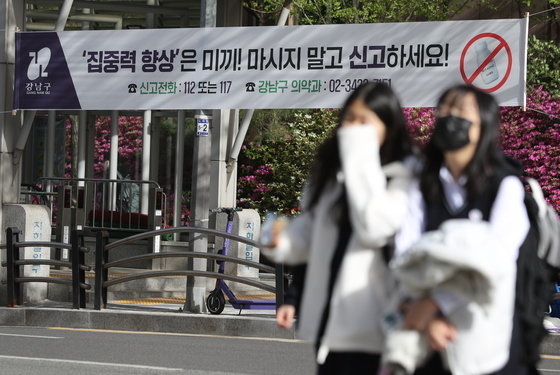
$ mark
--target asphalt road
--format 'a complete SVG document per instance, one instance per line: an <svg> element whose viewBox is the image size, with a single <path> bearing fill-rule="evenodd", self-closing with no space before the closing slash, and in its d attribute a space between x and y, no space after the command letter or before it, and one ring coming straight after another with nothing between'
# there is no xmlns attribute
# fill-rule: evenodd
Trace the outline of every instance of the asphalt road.
<svg viewBox="0 0 560 375"><path fill-rule="evenodd" d="M176 374L203 375L217 375L282 374L299 375L314 374L313 351L310 345L290 340L224 337L178 334L44 328L24 327L0 327L0 374L5 375L94 375L104 374L127 375L172 375ZM560 374L560 356L553 354L544 354L539 367L543 375Z"/></svg>
<svg viewBox="0 0 560 375"><path fill-rule="evenodd" d="M542 358L539 368L540 371L542 375L545 375L560 374L560 356L550 355L543 355Z"/></svg>
<svg viewBox="0 0 560 375"><path fill-rule="evenodd" d="M312 347L304 343L285 340L219 337L193 335L81 330L22 327L0 327L0 374L5 375L53 375L70 374L74 375L107 374L125 375L132 374L150 375L155 374L222 375L269 374L314 374Z"/></svg>

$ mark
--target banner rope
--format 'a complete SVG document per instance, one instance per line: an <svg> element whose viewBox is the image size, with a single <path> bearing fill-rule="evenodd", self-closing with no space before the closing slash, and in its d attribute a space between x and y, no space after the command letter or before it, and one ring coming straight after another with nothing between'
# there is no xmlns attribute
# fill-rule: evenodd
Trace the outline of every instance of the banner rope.
<svg viewBox="0 0 560 375"><path fill-rule="evenodd" d="M553 11L560 9L560 5L559 7L552 8L547 10L542 11L527 15L530 17L541 14Z"/></svg>
<svg viewBox="0 0 560 375"><path fill-rule="evenodd" d="M529 110L542 114L546 115L547 116L552 118L556 118L560 119L560 116L554 115L540 110L528 107L525 109Z"/></svg>

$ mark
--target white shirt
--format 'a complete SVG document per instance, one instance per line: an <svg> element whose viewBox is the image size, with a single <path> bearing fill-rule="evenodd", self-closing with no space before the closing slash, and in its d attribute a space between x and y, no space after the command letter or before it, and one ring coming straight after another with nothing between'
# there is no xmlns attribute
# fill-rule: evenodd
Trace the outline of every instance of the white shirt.
<svg viewBox="0 0 560 375"><path fill-rule="evenodd" d="M519 249L528 232L530 224L524 203L524 189L520 180L515 176L507 176L501 181L490 215L489 222L496 237L502 245L501 251L510 259L517 260ZM426 228L425 217L425 202L420 191L418 181L413 184L409 197L409 207L406 220L402 228L396 237L396 244L395 255L397 256L408 250L412 244L418 240ZM439 175L447 205L451 211L459 211L466 202L467 191L465 187L467 180L465 176L460 177L457 182L446 167L442 165ZM431 294L442 312L447 315L466 302L453 295L436 290ZM481 213L474 210L469 213L470 220L482 220Z"/></svg>

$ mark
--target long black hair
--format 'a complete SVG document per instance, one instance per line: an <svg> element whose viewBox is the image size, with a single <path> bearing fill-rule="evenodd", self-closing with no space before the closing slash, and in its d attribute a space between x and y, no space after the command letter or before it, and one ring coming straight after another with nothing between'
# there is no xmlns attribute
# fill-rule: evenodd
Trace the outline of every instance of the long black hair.
<svg viewBox="0 0 560 375"><path fill-rule="evenodd" d="M474 95L477 104L480 117L480 137L473 157L464 170L464 174L467 178L466 187L468 199L482 192L496 169L501 166L506 167L505 157L499 146L499 106L493 96L472 86L466 85L458 85L450 88L441 95L438 101L438 108L440 108L446 98L450 95L454 94L452 105L469 94ZM439 179L439 172L444 160L443 152L430 140L424 151L424 167L420 179L420 187L424 197L430 203L442 196L441 185Z"/></svg>
<svg viewBox="0 0 560 375"><path fill-rule="evenodd" d="M310 197L307 208L313 207L317 202L326 185L335 179L337 173L341 167L336 130L341 126L348 109L355 101L360 100L382 120L386 128L386 137L380 148L380 158L382 166L394 161L402 160L411 153L411 145L406 126L406 120L401 109L400 102L390 86L386 84L369 82L359 86L347 99L340 113L338 125L332 133L318 149L314 165L311 172L309 187Z"/></svg>

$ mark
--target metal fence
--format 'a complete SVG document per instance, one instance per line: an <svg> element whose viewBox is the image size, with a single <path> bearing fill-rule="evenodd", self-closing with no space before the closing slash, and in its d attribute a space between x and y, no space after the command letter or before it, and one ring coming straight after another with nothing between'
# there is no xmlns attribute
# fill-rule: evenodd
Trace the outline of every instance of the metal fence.
<svg viewBox="0 0 560 375"><path fill-rule="evenodd" d="M107 308L107 295L108 287L125 282L141 279L165 276L188 276L221 279L252 286L276 294L276 306L282 305L284 296L285 278L282 267L275 268L255 262L227 255L199 252L164 252L133 256L109 262L109 251L126 244L139 240L152 238L166 234L183 233L194 233L215 236L258 247L262 246L258 242L239 236L206 228L188 227L176 227L147 232L135 235L109 243L108 233L104 231L97 232L96 243L95 285L94 309ZM159 259L162 258L201 258L214 261L222 261L256 268L263 272L271 273L276 275L276 282L274 287L258 281L247 278L210 271L188 270L164 270L148 271L126 276L110 279L108 277L110 268L124 265L141 260Z"/></svg>
<svg viewBox="0 0 560 375"><path fill-rule="evenodd" d="M281 266L273 267L233 256L211 253L185 251L163 252L127 257L109 262L109 252L123 245L168 234L183 233L194 233L220 237L257 247L261 246L258 242L239 236L206 228L186 227L177 227L144 232L111 242L107 231L96 231L95 266L94 309L107 308L107 296L108 288L114 285L140 279L167 276L201 277L219 279L252 286L275 294L276 306L283 304L287 276ZM41 282L67 285L72 287L72 303L74 309L86 308L86 291L93 287L86 283L85 272L91 270L90 266L85 265L85 253L90 251L84 245L84 231L72 230L70 244L56 242L20 241L20 229L9 227L6 232L6 244L0 244L0 248L6 248L6 261L1 263L2 267L7 267L7 294L9 307L14 307L23 303L22 283ZM161 259L159 258L200 258L212 261L225 262L254 267L265 273L275 274L275 287L253 279L211 271L187 270L150 270L132 275L117 277L109 279L109 269L141 260ZM47 259L22 259L20 249L27 247L43 247L67 249L70 253L70 261ZM72 268L72 279L67 279L57 277L23 276L20 267L26 265L46 265Z"/></svg>
<svg viewBox="0 0 560 375"><path fill-rule="evenodd" d="M52 219L58 242L69 243L69 237L71 229L78 229L106 230L113 233L120 232L125 235L135 232L140 232L158 229L162 227L165 216L166 198L160 186L154 181L144 181L116 179L64 178L41 178L36 186L45 191L34 192L26 190L25 195L30 196L32 201L46 202L51 209Z"/></svg>
<svg viewBox="0 0 560 375"><path fill-rule="evenodd" d="M72 301L74 309L85 308L86 300L85 291L92 288L85 281L85 272L91 270L91 267L85 265L84 253L90 251L84 245L84 234L76 230L71 231L71 244L66 244L57 242L25 241L20 241L19 237L21 233L19 229L10 227L6 232L6 261L0 265L7 268L6 276L8 307L14 307L23 303L23 293L22 284L32 282L53 283L67 285L72 287ZM20 249L27 247L38 247L63 248L70 251L71 260L69 261L46 259L26 259L21 257ZM67 279L51 277L31 276L24 276L21 272L21 267L26 265L44 265L66 267L71 268L72 272L72 279Z"/></svg>

